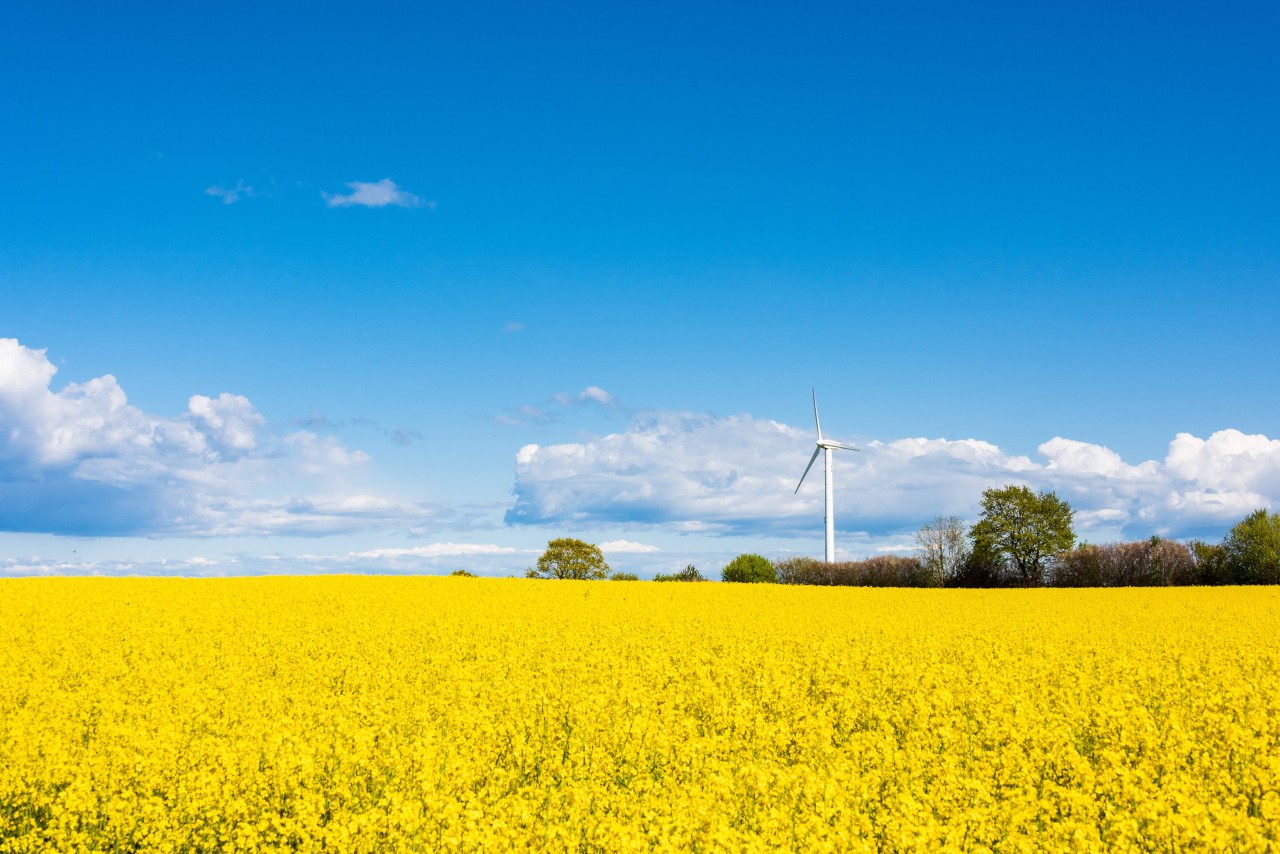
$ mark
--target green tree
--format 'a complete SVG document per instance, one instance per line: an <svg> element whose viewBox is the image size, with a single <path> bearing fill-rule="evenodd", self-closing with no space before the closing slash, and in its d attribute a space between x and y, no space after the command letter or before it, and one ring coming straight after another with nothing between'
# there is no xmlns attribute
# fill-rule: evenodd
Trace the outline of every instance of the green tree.
<svg viewBox="0 0 1280 854"><path fill-rule="evenodd" d="M722 580L726 582L759 583L775 583L777 579L775 568L769 560L757 554L742 554L732 560L722 571Z"/></svg>
<svg viewBox="0 0 1280 854"><path fill-rule="evenodd" d="M959 567L955 576L949 580L948 585L954 587L985 588L1002 587L1008 583L1008 562L1005 556L990 543L984 540L974 540L964 562Z"/></svg>
<svg viewBox="0 0 1280 854"><path fill-rule="evenodd" d="M1223 555L1229 577L1236 583L1247 584L1280 584L1280 513L1259 509L1234 526L1223 541Z"/></svg>
<svg viewBox="0 0 1280 854"><path fill-rule="evenodd" d="M1228 564L1224 545L1205 542L1200 540L1193 540L1189 546L1193 554L1195 565L1195 583L1201 585L1222 585L1231 583L1231 573Z"/></svg>
<svg viewBox="0 0 1280 854"><path fill-rule="evenodd" d="M598 547L580 540L571 538L560 538L549 541L547 548L537 561L536 567L528 570L525 576L531 578L572 579L588 580L605 579L610 575L610 569Z"/></svg>
<svg viewBox="0 0 1280 854"><path fill-rule="evenodd" d="M1073 513L1068 503L1049 490L1035 493L1025 486L1007 485L1002 488L992 488L983 492L981 520L970 530L975 550L988 548L1006 558L1016 574L1017 581L1024 585L1038 585L1044 581L1045 563L1055 554L1072 548L1075 538L1072 527Z"/></svg>
<svg viewBox="0 0 1280 854"><path fill-rule="evenodd" d="M609 580L614 581L636 581L640 580L638 575L636 573L624 572L618 571L609 576Z"/></svg>

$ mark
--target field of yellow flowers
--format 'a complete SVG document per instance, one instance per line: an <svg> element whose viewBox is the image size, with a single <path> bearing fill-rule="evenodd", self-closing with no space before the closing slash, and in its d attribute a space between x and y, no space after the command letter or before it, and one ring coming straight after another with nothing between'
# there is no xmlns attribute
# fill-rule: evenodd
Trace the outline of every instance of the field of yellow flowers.
<svg viewBox="0 0 1280 854"><path fill-rule="evenodd" d="M302 851L571 850L1269 850L1280 846L1280 595L1275 588L965 591L430 578L315 577L204 580L35 579L0 581L0 851Z"/></svg>

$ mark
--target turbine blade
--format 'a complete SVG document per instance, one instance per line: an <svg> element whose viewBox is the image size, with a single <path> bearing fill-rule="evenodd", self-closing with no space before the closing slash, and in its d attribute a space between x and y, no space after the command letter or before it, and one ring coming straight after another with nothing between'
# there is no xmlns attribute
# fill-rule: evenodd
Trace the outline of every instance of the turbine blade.
<svg viewBox="0 0 1280 854"><path fill-rule="evenodd" d="M813 396L813 403L815 415L815 423L817 431L819 444L822 442L822 437L820 423L818 413L818 407L816 401L816 389L811 389Z"/></svg>
<svg viewBox="0 0 1280 854"><path fill-rule="evenodd" d="M824 447L829 447L835 449L839 449L855 451L859 451L861 450L853 446L829 440L825 440L823 444Z"/></svg>
<svg viewBox="0 0 1280 854"><path fill-rule="evenodd" d="M815 448L815 450L796 488L795 493L798 493L798 491L809 471L818 457L822 449L821 447Z"/></svg>

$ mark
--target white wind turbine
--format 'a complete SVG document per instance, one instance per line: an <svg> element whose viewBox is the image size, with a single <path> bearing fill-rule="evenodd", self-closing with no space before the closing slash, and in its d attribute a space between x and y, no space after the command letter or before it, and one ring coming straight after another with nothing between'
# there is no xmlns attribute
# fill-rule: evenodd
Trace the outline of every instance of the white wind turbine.
<svg viewBox="0 0 1280 854"><path fill-rule="evenodd" d="M815 423L817 434L816 448L796 488L796 494L820 453L824 453L825 483L825 558L828 563L833 562L835 557L834 540L832 451L836 449L858 451L859 449L839 442L823 439L818 414L815 389L813 396Z"/></svg>

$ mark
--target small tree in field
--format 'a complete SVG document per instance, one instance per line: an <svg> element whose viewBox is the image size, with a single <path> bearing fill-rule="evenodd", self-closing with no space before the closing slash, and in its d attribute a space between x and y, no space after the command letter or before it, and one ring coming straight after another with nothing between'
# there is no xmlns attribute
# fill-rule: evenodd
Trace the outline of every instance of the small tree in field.
<svg viewBox="0 0 1280 854"><path fill-rule="evenodd" d="M1002 488L985 490L981 498L982 518L970 531L976 547L984 545L1007 558L1016 573L1018 582L1024 585L1037 585L1043 582L1046 561L1058 553L1072 548L1075 538L1072 528L1073 512L1068 503L1049 490L1034 494L1027 486L1008 485Z"/></svg>
<svg viewBox="0 0 1280 854"><path fill-rule="evenodd" d="M918 546L917 558L939 587L945 585L957 577L968 558L971 551L963 521L957 516L937 516L933 521L923 525L914 537Z"/></svg>
<svg viewBox="0 0 1280 854"><path fill-rule="evenodd" d="M531 578L572 579L586 580L605 579L610 575L610 569L598 547L580 540L571 538L560 538L549 541L547 548L539 558L536 567L528 570L525 576Z"/></svg>
<svg viewBox="0 0 1280 854"><path fill-rule="evenodd" d="M722 581L729 582L756 583L775 583L777 579L775 568L769 560L757 554L743 554L733 559L722 571Z"/></svg>

